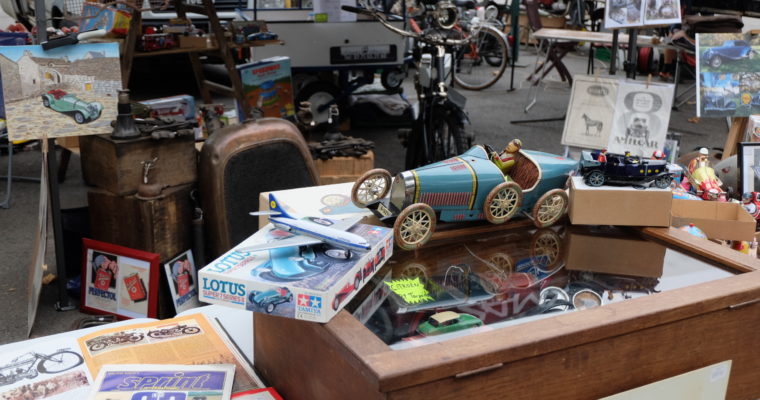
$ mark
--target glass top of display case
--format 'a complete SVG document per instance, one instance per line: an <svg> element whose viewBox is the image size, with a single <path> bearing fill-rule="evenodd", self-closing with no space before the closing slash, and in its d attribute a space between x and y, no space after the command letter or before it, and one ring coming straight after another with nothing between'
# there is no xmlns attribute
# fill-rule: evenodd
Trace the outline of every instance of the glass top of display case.
<svg viewBox="0 0 760 400"><path fill-rule="evenodd" d="M650 295L736 275L731 271L641 237L637 231L623 228L561 226L547 229L521 229L431 244L417 251L398 251L346 309L392 349L405 349L554 316Z"/></svg>

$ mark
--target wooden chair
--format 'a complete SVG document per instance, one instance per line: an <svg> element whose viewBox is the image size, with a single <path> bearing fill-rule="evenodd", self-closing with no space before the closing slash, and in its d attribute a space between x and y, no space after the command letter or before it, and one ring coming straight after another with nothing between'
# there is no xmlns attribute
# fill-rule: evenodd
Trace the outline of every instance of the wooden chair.
<svg viewBox="0 0 760 400"><path fill-rule="evenodd" d="M541 49L546 48L545 62L537 64L533 72L528 78L535 87L552 69L556 68L562 81L567 81L570 86L572 86L572 76L562 60L567 53L575 49L577 42L573 41L561 41L561 42L545 40L541 40L536 48ZM538 10L539 4L538 0L524 0L529 24L531 29L534 33L543 28Z"/></svg>

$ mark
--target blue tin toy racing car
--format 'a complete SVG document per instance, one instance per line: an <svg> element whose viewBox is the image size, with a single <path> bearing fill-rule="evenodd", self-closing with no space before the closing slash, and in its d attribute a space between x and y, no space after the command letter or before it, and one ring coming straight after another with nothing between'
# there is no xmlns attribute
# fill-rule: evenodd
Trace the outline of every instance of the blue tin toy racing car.
<svg viewBox="0 0 760 400"><path fill-rule="evenodd" d="M516 161L509 174L505 176L491 160L495 152L488 146L476 145L462 155L411 170L399 173L392 180L389 172L382 169L370 170L357 180L352 189L352 201L358 206L368 208L385 223L394 227L394 236L398 247L409 250L421 247L431 238L438 220L446 222L472 221L485 219L494 224L504 223L521 211L529 213L537 227L546 227L552 225L563 216L567 208L568 198L564 189L568 176L578 169L578 162L561 156L535 151L520 150L516 155Z"/></svg>

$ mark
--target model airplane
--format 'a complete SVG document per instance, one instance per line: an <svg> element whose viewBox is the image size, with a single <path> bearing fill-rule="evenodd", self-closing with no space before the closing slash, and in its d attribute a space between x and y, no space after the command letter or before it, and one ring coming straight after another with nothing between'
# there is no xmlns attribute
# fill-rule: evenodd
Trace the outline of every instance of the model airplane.
<svg viewBox="0 0 760 400"><path fill-rule="evenodd" d="M371 247L367 240L360 236L346 231L359 221L362 217L358 217L339 220L334 220L317 217L304 217L289 213L282 209L274 196L270 193L269 198L270 211L253 212L249 215L269 215L269 221L277 228L296 235L285 239L240 248L239 251L258 251L285 247L302 246L325 243L348 250L368 251Z"/></svg>

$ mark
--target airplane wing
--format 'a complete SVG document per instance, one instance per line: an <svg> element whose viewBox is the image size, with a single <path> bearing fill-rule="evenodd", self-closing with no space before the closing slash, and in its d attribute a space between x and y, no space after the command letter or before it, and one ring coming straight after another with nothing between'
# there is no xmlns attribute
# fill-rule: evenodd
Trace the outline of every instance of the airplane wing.
<svg viewBox="0 0 760 400"><path fill-rule="evenodd" d="M237 251L246 252L252 252L287 247L292 247L310 245L323 243L321 240L302 235L298 235L288 238L279 240L275 240L271 242L258 244L239 248L236 248Z"/></svg>
<svg viewBox="0 0 760 400"><path fill-rule="evenodd" d="M330 227L338 230L343 230L345 231L349 229L361 220L364 216L359 216L357 217L348 218L340 220L333 220L334 224Z"/></svg>

